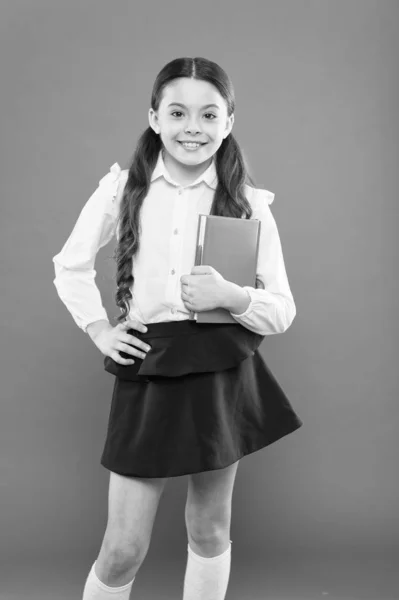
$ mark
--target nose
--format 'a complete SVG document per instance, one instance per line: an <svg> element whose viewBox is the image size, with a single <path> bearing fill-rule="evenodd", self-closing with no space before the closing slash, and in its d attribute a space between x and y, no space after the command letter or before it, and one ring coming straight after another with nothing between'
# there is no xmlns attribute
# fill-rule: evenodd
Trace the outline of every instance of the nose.
<svg viewBox="0 0 399 600"><path fill-rule="evenodd" d="M200 133L200 130L198 126L195 121L190 121L187 125L187 126L185 130L186 133Z"/></svg>

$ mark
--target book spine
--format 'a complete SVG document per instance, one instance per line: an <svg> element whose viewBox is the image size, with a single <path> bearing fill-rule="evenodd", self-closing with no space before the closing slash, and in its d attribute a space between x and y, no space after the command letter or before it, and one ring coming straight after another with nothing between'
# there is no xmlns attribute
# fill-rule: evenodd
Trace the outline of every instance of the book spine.
<svg viewBox="0 0 399 600"><path fill-rule="evenodd" d="M203 244L205 235L206 219L206 215L199 214L198 218L197 241L194 266L202 265L203 249ZM193 311L189 311L189 320L197 320L198 315L199 314Z"/></svg>

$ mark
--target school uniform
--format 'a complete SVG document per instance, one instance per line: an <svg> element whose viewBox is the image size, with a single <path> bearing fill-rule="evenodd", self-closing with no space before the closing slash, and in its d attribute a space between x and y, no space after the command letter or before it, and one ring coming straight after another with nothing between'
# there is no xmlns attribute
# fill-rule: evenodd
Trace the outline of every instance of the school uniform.
<svg viewBox="0 0 399 600"><path fill-rule="evenodd" d="M128 332L152 346L144 359L120 351L122 358L134 358L135 364L122 366L110 357L104 357L104 369L115 377L105 442L100 462L104 467L119 474L141 477L171 477L223 468L245 456L263 448L301 427L303 423L263 359L258 349L265 336L285 332L295 318L296 308L287 277L277 226L269 206L275 200L272 192L245 185L245 192L253 210L253 217L262 220L257 275L264 288L244 286L250 300L248 308L241 314L232 314L235 324L201 324L189 320L189 312L181 297L180 275L189 274L194 264L198 213L209 214L218 180L214 159L205 172L189 185L181 186L172 179L159 152L149 191L142 205L140 247L133 259L134 282L130 304L129 318L145 324L149 330L143 333L131 328ZM59 253L53 257L55 272L54 286L79 328L86 331L89 324L100 319L109 320L95 281L95 259L97 252L113 238L119 239L116 219L128 172L115 163L86 202L68 239Z"/></svg>

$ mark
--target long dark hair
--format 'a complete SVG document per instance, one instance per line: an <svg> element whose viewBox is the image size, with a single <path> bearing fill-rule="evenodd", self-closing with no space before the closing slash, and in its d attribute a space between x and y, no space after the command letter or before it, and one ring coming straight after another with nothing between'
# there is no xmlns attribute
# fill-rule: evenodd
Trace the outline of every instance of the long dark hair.
<svg viewBox="0 0 399 600"><path fill-rule="evenodd" d="M119 238L113 257L117 266L116 279L117 291L115 295L116 304L122 312L117 318L118 322L125 321L129 312L129 301L132 297L131 291L134 281L134 276L132 272L133 257L139 249L140 237L139 227L141 206L149 190L151 176L162 147L160 136L149 126L142 134L138 140L129 168L128 176L120 203L120 209L118 217ZM251 184L255 188L255 183L247 171L245 161L239 145L231 132L224 140L216 153L215 162L218 179L210 214L215 215L251 219L252 209L245 195L245 185ZM185 57L175 59L165 65L156 77L151 96L151 108L158 112L164 88L174 79L184 77L206 81L214 85L226 102L228 117L235 111L235 98L233 85L225 71L216 63L201 57L192 58Z"/></svg>

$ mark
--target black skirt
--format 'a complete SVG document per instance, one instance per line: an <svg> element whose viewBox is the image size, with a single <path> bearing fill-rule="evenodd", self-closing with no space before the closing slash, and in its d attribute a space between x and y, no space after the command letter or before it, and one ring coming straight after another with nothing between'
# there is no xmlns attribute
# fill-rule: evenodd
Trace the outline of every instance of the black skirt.
<svg viewBox="0 0 399 600"><path fill-rule="evenodd" d="M201 324L188 320L146 324L148 331L143 333L131 328L127 332L152 346L145 358L133 357L136 363L127 366L121 365L108 356L104 360L104 369L114 375L115 380L105 443L100 463L109 470L122 475L149 478L177 476L225 468L244 456L263 448L301 427L303 423L293 409L287 397L264 361L258 349L265 336L252 332L240 324ZM133 358L121 350L120 355L124 358Z"/></svg>

